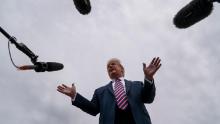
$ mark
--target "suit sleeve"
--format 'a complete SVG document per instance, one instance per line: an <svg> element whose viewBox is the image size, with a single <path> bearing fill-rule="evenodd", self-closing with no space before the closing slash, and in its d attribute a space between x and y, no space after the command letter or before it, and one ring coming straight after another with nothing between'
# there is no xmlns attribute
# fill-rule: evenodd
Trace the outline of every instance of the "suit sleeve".
<svg viewBox="0 0 220 124"><path fill-rule="evenodd" d="M156 89L155 86L154 81L150 82L146 80L144 80L144 86L142 88L142 92L141 93L142 97L142 101L145 103L152 103L154 101Z"/></svg>
<svg viewBox="0 0 220 124"><path fill-rule="evenodd" d="M88 100L84 97L78 93L77 93L76 97L74 101L72 101L72 105L73 105L79 108L83 111L91 115L95 116L99 113L100 109L99 111L99 105L98 98L96 92L95 92L91 101Z"/></svg>

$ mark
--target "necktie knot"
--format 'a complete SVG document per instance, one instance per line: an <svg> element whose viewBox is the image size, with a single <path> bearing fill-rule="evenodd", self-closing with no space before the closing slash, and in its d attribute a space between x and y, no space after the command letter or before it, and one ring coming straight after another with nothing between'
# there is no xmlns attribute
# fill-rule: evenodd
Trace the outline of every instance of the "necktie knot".
<svg viewBox="0 0 220 124"><path fill-rule="evenodd" d="M116 82L120 82L122 80L120 78L116 78L115 81Z"/></svg>

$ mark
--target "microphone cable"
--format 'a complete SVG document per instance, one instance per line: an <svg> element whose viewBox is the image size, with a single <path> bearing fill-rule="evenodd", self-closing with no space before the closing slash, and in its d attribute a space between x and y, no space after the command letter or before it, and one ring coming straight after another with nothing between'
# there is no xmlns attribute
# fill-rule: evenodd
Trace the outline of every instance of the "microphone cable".
<svg viewBox="0 0 220 124"><path fill-rule="evenodd" d="M11 62L15 68L19 69L19 66L16 65L13 60L11 55L10 46L10 40L9 38L8 45L8 49ZM15 39L17 38L13 37L11 37Z"/></svg>

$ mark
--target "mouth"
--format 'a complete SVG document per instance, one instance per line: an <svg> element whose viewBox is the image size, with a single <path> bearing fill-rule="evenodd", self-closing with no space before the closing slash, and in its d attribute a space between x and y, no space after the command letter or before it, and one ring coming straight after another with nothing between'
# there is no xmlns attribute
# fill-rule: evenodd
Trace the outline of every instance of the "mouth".
<svg viewBox="0 0 220 124"><path fill-rule="evenodd" d="M117 71L113 68L111 69L109 69L109 73L111 74L116 72Z"/></svg>

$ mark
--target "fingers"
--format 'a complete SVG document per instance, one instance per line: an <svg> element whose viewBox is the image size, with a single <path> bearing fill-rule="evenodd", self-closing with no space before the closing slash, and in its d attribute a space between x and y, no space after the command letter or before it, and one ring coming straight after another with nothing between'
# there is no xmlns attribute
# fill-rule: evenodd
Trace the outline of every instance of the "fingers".
<svg viewBox="0 0 220 124"><path fill-rule="evenodd" d="M157 57L154 64L157 68L160 64L161 59L158 57Z"/></svg>
<svg viewBox="0 0 220 124"><path fill-rule="evenodd" d="M156 71L160 68L162 64L159 64L157 67Z"/></svg>
<svg viewBox="0 0 220 124"><path fill-rule="evenodd" d="M59 85L57 88L57 89L62 90L64 89L64 87Z"/></svg>
<svg viewBox="0 0 220 124"><path fill-rule="evenodd" d="M71 87L66 86L68 85L63 84L58 86L57 85L57 90L61 91L66 89L70 89ZM72 88L75 88L74 82L72 85Z"/></svg>
<svg viewBox="0 0 220 124"><path fill-rule="evenodd" d="M160 64L161 59L158 57L154 57L150 64L156 66L157 68Z"/></svg>
<svg viewBox="0 0 220 124"><path fill-rule="evenodd" d="M70 88L64 84L61 85L60 84L57 88L61 90L65 89L66 88Z"/></svg>
<svg viewBox="0 0 220 124"><path fill-rule="evenodd" d="M161 60L159 57L157 57L154 62L153 64L156 68L156 71L160 68L162 64L161 63L160 64Z"/></svg>
<svg viewBox="0 0 220 124"><path fill-rule="evenodd" d="M150 64L154 64L156 58L154 57Z"/></svg>
<svg viewBox="0 0 220 124"><path fill-rule="evenodd" d="M74 84L72 84L72 87L68 87L68 86L64 84L60 84L62 85L57 86L57 91L68 96L72 98L73 95L74 97L76 93L76 89Z"/></svg>
<svg viewBox="0 0 220 124"><path fill-rule="evenodd" d="M66 88L68 87L64 84L61 85L65 88Z"/></svg>
<svg viewBox="0 0 220 124"><path fill-rule="evenodd" d="M61 85L57 86L57 91L58 91L62 93L66 93L63 91L69 87L64 84Z"/></svg>
<svg viewBox="0 0 220 124"><path fill-rule="evenodd" d="M59 85L57 88L57 92L58 91L62 93L65 93L63 92L64 88L64 87Z"/></svg>
<svg viewBox="0 0 220 124"><path fill-rule="evenodd" d="M59 92L65 94L63 90L59 89L56 90Z"/></svg>
<svg viewBox="0 0 220 124"><path fill-rule="evenodd" d="M64 94L63 90L57 89L57 91Z"/></svg>

